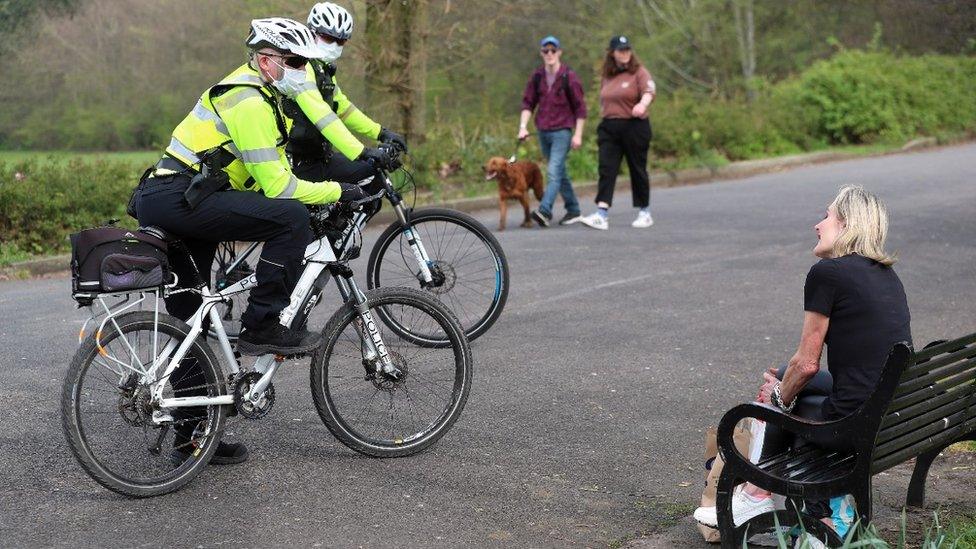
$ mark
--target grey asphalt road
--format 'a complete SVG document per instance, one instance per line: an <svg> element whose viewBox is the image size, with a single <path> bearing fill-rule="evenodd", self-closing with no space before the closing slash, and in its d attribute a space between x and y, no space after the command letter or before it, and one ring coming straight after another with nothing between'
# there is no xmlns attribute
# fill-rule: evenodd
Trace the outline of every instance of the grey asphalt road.
<svg viewBox="0 0 976 549"><path fill-rule="evenodd" d="M802 287L815 239L812 228L842 183L860 182L886 199L891 213L890 247L901 257L896 267L908 292L916 343L974 331L976 321L976 145L964 145L918 153L840 162L727 182L653 191L655 225L647 231L629 227L633 214L624 181L607 233L576 226L543 230L517 228L521 213L510 216L511 229L498 235L510 259L512 283L508 306L497 325L474 345L476 368L473 392L459 422L437 445L417 456L387 461L362 457L336 442L318 419L309 395L307 363L292 363L276 381L278 403L268 419L238 426L232 436L249 444L252 460L238 467L211 467L179 493L148 500L129 500L106 491L89 479L70 456L60 429L59 400L62 379L73 352L82 313L74 308L65 278L0 283L0 538L2 546L318 546L341 547L600 547L632 537L636 532L670 529L696 505L703 479L701 455L703 433L726 409L753 396L762 370L788 359L796 346L802 318ZM675 546L702 546L688 525L670 538ZM320 307L321 320L338 305L334 297ZM494 228L498 213L488 211L478 217Z"/></svg>

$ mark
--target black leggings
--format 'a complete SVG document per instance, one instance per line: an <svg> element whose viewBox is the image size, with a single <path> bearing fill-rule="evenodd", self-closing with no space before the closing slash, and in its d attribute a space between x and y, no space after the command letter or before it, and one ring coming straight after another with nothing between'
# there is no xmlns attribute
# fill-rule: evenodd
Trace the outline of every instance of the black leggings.
<svg viewBox="0 0 976 549"><path fill-rule="evenodd" d="M795 407L791 414L806 419L823 421L825 418L822 411L823 404L832 392L833 384L832 375L822 368L804 387L798 395ZM792 447L799 448L809 445L828 448L832 446L832 440L816 440L799 437L770 424L766 423L761 459L765 459L781 453ZM820 518L830 517L832 513L829 504L829 500L805 500L806 512L815 517ZM782 380L786 370L786 365L782 365L777 372L777 378Z"/></svg>

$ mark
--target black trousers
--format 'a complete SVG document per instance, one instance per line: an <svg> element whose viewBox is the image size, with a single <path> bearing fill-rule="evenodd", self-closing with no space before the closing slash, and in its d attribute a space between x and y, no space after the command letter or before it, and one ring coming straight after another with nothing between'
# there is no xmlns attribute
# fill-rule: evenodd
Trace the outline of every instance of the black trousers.
<svg viewBox="0 0 976 549"><path fill-rule="evenodd" d="M822 411L823 403L829 396L833 387L832 376L828 371L821 369L807 384L800 393L792 414L802 418L821 421L825 419ZM790 448L800 448L810 445L829 448L833 446L833 439L820 440L797 437L768 423L766 425L761 456L764 459L783 452ZM806 512L818 518L830 517L832 513L828 500L805 500ZM777 372L777 377L782 380L786 370L786 365L782 365Z"/></svg>
<svg viewBox="0 0 976 549"><path fill-rule="evenodd" d="M631 175L631 184L634 207L645 208L649 206L650 192L650 185L647 167L648 153L652 132L649 120L636 118L622 119L608 119L604 118L597 127L599 158L599 171L598 192L596 198L597 203L604 202L612 206L613 194L622 159L625 158Z"/></svg>
<svg viewBox="0 0 976 549"><path fill-rule="evenodd" d="M243 326L253 330L278 321L278 315L287 306L300 274L305 249L312 239L307 209L300 201L287 199L270 199L257 192L231 190L216 192L191 210L182 196L190 179L184 175L146 179L139 194L136 208L140 225L156 225L181 239L203 277L209 278L217 244L226 241L253 241L265 242L256 269L257 285L250 291L247 308L241 318ZM192 293L181 293L166 299L167 310L176 317L187 320L203 302L199 295ZM182 288L196 284L195 272L185 255L176 251L170 257Z"/></svg>

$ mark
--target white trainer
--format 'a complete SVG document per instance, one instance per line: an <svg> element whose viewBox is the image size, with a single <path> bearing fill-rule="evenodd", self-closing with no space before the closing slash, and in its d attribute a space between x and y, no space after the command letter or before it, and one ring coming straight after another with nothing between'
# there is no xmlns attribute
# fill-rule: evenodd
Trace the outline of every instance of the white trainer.
<svg viewBox="0 0 976 549"><path fill-rule="evenodd" d="M828 549L825 543L811 534L805 532L797 538L794 544L794 549Z"/></svg>
<svg viewBox="0 0 976 549"><path fill-rule="evenodd" d="M608 230L608 222L607 218L601 215L597 211L592 214L581 217L579 221L589 227L600 230Z"/></svg>
<svg viewBox="0 0 976 549"><path fill-rule="evenodd" d="M634 222L632 222L632 227L637 228L648 228L654 224L653 218L649 212L639 211L638 215Z"/></svg>
<svg viewBox="0 0 976 549"><path fill-rule="evenodd" d="M732 510L734 525L738 526L757 516L774 510L773 498L767 497L759 501L755 501L740 490L732 495ZM709 507L700 507L696 509L693 516L700 523L714 528L718 528L717 511L715 506Z"/></svg>

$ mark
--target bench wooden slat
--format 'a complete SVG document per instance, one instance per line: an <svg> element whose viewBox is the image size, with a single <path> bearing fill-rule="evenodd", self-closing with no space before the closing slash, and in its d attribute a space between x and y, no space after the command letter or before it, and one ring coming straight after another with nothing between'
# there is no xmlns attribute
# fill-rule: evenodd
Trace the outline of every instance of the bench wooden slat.
<svg viewBox="0 0 976 549"><path fill-rule="evenodd" d="M880 428L880 430L884 430L894 426L907 420L929 412L950 403L961 401L969 397L960 398L960 394L959 390L955 390L945 392L929 399L924 400L900 410L888 412L883 418ZM968 392L973 392L974 387Z"/></svg>
<svg viewBox="0 0 976 549"><path fill-rule="evenodd" d="M873 475L919 455L930 449L940 448L950 444L962 435L973 432L976 428L976 417L963 423L952 429L942 431L928 439L883 457L874 459L871 469Z"/></svg>
<svg viewBox="0 0 976 549"><path fill-rule="evenodd" d="M931 359L935 356L955 349L969 345L976 342L976 333L975 333L952 340L915 352L914 355L915 363Z"/></svg>
<svg viewBox="0 0 976 549"><path fill-rule="evenodd" d="M815 452L817 449L811 446L807 446L798 451L789 450L761 461L756 465L765 470L772 470L780 466L787 461L808 454Z"/></svg>
<svg viewBox="0 0 976 549"><path fill-rule="evenodd" d="M886 414L890 414L904 409L915 404L934 398L944 393L952 391L961 386L968 383L972 383L976 375L976 371L972 372L966 372L949 378L943 379L922 389L913 392L894 399L887 409Z"/></svg>
<svg viewBox="0 0 976 549"><path fill-rule="evenodd" d="M945 378L972 370L976 375L976 346L971 351L972 356L958 362L949 362L942 365L929 368L927 372L917 372L923 374L906 381L903 377L895 393L895 399L901 396L912 392ZM922 366L929 366L930 363L926 363L918 367L924 369ZM936 363L933 360L931 364Z"/></svg>
<svg viewBox="0 0 976 549"><path fill-rule="evenodd" d="M881 445L907 433L918 427L938 420L964 410L974 404L972 392L966 398L958 398L951 392L932 400L939 400L941 404L930 408L930 401L919 403L928 407L923 413L910 416L906 415L901 421L882 426L878 434L875 444Z"/></svg>
<svg viewBox="0 0 976 549"><path fill-rule="evenodd" d="M945 431L949 431L971 419L967 411L963 410L920 427L915 430L877 446L874 453L875 460L884 458L905 448L915 448L917 454L932 449L916 444Z"/></svg>
<svg viewBox="0 0 976 549"><path fill-rule="evenodd" d="M822 482L829 479L835 478L850 471L856 465L856 457L851 454L843 456L829 467L822 470L813 471L807 476L799 480L806 482Z"/></svg>
<svg viewBox="0 0 976 549"><path fill-rule="evenodd" d="M814 456L790 469L785 476L789 478L798 480L808 476L813 470L824 470L831 469L842 455L834 451L822 451L821 455Z"/></svg>
<svg viewBox="0 0 976 549"><path fill-rule="evenodd" d="M788 472L797 467L810 460L815 459L826 450L810 445L798 451L794 451L790 452L790 458L791 459L770 470L782 475L787 476ZM811 451L804 451L807 447Z"/></svg>

